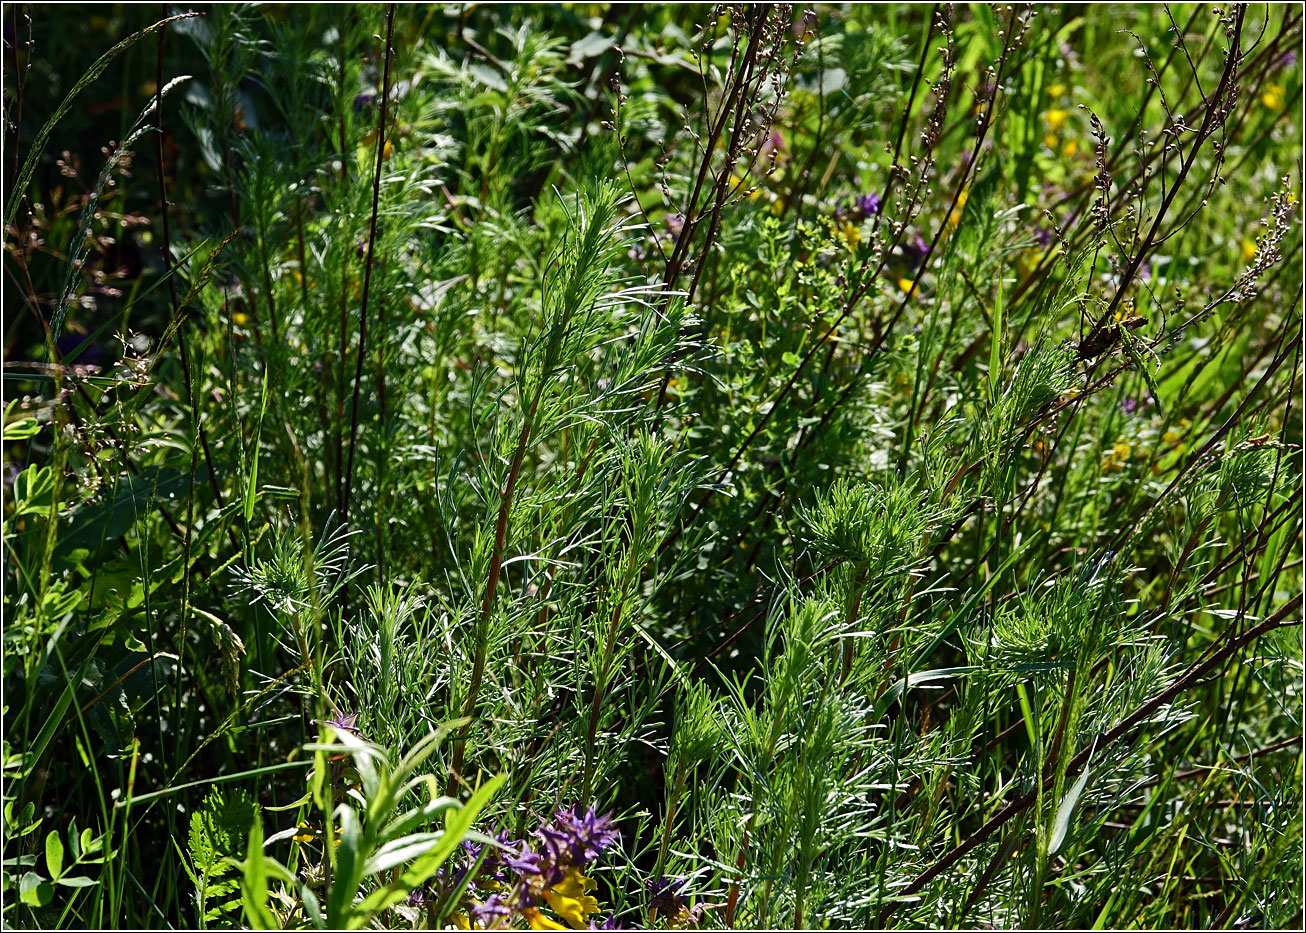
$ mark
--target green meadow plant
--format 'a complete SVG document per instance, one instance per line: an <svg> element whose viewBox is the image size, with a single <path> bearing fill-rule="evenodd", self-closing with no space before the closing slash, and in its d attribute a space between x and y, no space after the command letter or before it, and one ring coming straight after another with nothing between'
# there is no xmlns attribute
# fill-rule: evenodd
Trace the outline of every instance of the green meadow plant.
<svg viewBox="0 0 1306 933"><path fill-rule="evenodd" d="M397 929L1298 928L1302 914L1302 11L1288 5L388 5L8 6L4 26L3 719L0 917L9 928Z"/></svg>

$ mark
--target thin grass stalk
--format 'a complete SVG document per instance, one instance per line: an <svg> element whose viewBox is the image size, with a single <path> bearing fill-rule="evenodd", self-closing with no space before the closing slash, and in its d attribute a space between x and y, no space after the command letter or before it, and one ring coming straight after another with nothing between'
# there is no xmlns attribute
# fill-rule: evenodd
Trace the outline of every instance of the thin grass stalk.
<svg viewBox="0 0 1306 933"><path fill-rule="evenodd" d="M381 176L385 150L392 55L393 26L395 9L393 2L386 7L386 34L384 60L383 91L379 112L372 191L372 201L368 242L365 262L359 333L351 408L349 453L342 510L342 524L347 526L354 482L354 459L358 430L358 412L363 363L366 351L368 312L378 218Z"/></svg>

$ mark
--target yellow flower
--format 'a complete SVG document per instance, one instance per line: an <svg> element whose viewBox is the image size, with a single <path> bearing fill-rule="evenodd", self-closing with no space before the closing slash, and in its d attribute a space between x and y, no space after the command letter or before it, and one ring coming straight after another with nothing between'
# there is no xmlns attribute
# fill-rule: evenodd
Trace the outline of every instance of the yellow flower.
<svg viewBox="0 0 1306 933"><path fill-rule="evenodd" d="M362 139L362 145L369 147L375 146L378 136L378 131L374 129ZM382 151L382 161L387 161L393 153L393 146L390 140L386 138Z"/></svg>
<svg viewBox="0 0 1306 933"><path fill-rule="evenodd" d="M527 921L532 930L566 930L567 927L557 923L546 916L542 912L536 908L527 908L522 911L522 915Z"/></svg>
<svg viewBox="0 0 1306 933"><path fill-rule="evenodd" d="M1185 431L1190 425L1189 419L1183 419L1177 424L1167 429L1163 435L1162 439L1165 444L1172 446L1178 444L1182 441Z"/></svg>
<svg viewBox="0 0 1306 933"><path fill-rule="evenodd" d="M1066 122L1069 115L1068 111L1061 109L1050 109L1043 114L1043 119L1050 131L1055 132L1059 130Z"/></svg>
<svg viewBox="0 0 1306 933"><path fill-rule="evenodd" d="M967 187L963 188L957 200L956 205L949 215L946 226L949 233L953 231L958 227L963 216L964 210L968 200L969 192L969 184Z"/></svg>
<svg viewBox="0 0 1306 933"><path fill-rule="evenodd" d="M1063 155L1068 158L1074 156L1078 150L1078 141L1073 139L1067 142L1063 148Z"/></svg>
<svg viewBox="0 0 1306 933"><path fill-rule="evenodd" d="M840 230L849 246L856 247L860 242L861 237L860 230L857 226L851 223L846 223L841 226Z"/></svg>
<svg viewBox="0 0 1306 933"><path fill-rule="evenodd" d="M596 882L573 867L568 869L562 881L543 894L548 905L574 929L586 929L588 916L599 911L598 901L588 893L596 888ZM550 929L561 929L561 927L544 927Z"/></svg>
<svg viewBox="0 0 1306 933"><path fill-rule="evenodd" d="M1267 109L1277 110L1283 108L1285 101L1285 88L1276 84L1269 84L1261 97L1261 102Z"/></svg>
<svg viewBox="0 0 1306 933"><path fill-rule="evenodd" d="M1065 92L1065 86L1060 83L1048 86L1047 92L1050 97L1061 97Z"/></svg>
<svg viewBox="0 0 1306 933"><path fill-rule="evenodd" d="M902 291L908 293L909 295L913 295L918 291L918 287L911 279L900 277L898 281L899 286Z"/></svg>
<svg viewBox="0 0 1306 933"><path fill-rule="evenodd" d="M248 317L245 313L237 311L232 314L232 321L235 326L242 327L246 325L248 321Z"/></svg>
<svg viewBox="0 0 1306 933"><path fill-rule="evenodd" d="M1054 133L1049 133L1044 136L1042 141L1045 146L1050 149L1056 149L1059 142L1058 138Z"/></svg>
<svg viewBox="0 0 1306 933"><path fill-rule="evenodd" d="M1102 463L1103 472L1110 472L1123 470L1125 461L1129 460L1132 449L1130 444L1122 439L1118 439Z"/></svg>
<svg viewBox="0 0 1306 933"><path fill-rule="evenodd" d="M1257 247L1256 243L1248 239L1241 240L1241 251L1244 262L1249 262L1253 260L1257 252Z"/></svg>

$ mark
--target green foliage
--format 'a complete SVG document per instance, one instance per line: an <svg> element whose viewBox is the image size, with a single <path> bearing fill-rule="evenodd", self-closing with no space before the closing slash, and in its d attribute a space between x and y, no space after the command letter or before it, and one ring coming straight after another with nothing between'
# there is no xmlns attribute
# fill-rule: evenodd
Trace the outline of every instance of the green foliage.
<svg viewBox="0 0 1306 933"><path fill-rule="evenodd" d="M196 915L207 924L240 909L240 897L232 897L238 890L237 880L232 875L230 859L237 857L250 827L259 817L259 809L254 797L242 789L224 792L214 787L206 796L201 809L191 815L187 851L190 863L182 862L195 888Z"/></svg>
<svg viewBox="0 0 1306 933"><path fill-rule="evenodd" d="M6 7L5 204L3 923L13 927L586 928L1178 927L1293 926L1302 908L1301 18L1289 7L580 6L215 6L157 23L146 7Z"/></svg>

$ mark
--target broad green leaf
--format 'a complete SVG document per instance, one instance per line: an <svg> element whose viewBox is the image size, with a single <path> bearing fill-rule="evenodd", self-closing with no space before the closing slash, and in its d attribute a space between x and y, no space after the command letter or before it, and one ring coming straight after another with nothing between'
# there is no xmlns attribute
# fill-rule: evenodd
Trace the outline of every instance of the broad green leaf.
<svg viewBox="0 0 1306 933"><path fill-rule="evenodd" d="M51 883L34 872L27 872L22 877L19 885L21 902L31 907L43 907L49 904L53 898L53 887Z"/></svg>
<svg viewBox="0 0 1306 933"><path fill-rule="evenodd" d="M45 842L45 857L47 869L51 879L58 879L62 873L64 857L64 847L58 831L51 831L47 836Z"/></svg>

